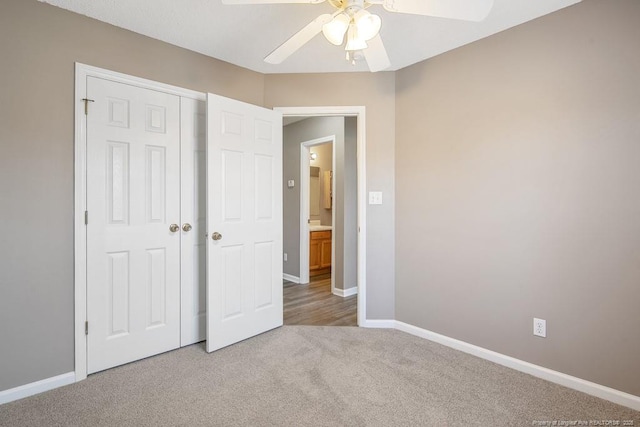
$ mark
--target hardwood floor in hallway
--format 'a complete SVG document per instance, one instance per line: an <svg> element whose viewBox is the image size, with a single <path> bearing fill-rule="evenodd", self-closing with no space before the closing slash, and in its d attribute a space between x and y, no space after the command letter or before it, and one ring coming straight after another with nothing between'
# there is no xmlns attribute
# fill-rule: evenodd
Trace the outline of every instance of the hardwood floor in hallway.
<svg viewBox="0 0 640 427"><path fill-rule="evenodd" d="M357 295L344 298L331 294L331 283L330 274L310 278L311 282L307 284L297 284L284 280L284 325L342 326L357 326Z"/></svg>

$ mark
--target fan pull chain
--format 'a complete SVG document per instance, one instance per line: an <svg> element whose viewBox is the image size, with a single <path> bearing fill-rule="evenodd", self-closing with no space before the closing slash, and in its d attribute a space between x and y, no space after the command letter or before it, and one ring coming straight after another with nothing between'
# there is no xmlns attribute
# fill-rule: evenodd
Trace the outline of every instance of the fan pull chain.
<svg viewBox="0 0 640 427"><path fill-rule="evenodd" d="M345 57L345 59L353 65L355 66L356 62L355 51L347 51Z"/></svg>

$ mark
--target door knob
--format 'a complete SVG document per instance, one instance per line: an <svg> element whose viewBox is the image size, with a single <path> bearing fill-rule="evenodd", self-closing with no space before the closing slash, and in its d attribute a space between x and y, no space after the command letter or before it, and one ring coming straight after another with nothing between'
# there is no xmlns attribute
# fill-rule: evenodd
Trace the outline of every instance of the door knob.
<svg viewBox="0 0 640 427"><path fill-rule="evenodd" d="M184 232L189 232L192 228L192 226L188 223L184 223L186 224L183 224L182 228Z"/></svg>
<svg viewBox="0 0 640 427"><path fill-rule="evenodd" d="M169 229L170 231L175 233L176 232L181 228L176 224L171 224L169 227Z"/></svg>
<svg viewBox="0 0 640 427"><path fill-rule="evenodd" d="M223 235L218 232L214 232L212 235L212 239L215 241L221 240Z"/></svg>

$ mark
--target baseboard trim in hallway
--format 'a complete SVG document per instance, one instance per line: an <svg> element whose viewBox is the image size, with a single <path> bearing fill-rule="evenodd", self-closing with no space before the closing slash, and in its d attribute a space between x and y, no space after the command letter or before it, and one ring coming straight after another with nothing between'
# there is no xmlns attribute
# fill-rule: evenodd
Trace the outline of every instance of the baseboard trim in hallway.
<svg viewBox="0 0 640 427"><path fill-rule="evenodd" d="M296 276L291 275L286 273L283 273L283 280L285 280L298 284L300 284L300 278Z"/></svg>
<svg viewBox="0 0 640 427"><path fill-rule="evenodd" d="M354 295L358 294L357 293L358 288L356 287L352 287L347 289L343 289L335 288L332 294L342 297L348 297Z"/></svg>

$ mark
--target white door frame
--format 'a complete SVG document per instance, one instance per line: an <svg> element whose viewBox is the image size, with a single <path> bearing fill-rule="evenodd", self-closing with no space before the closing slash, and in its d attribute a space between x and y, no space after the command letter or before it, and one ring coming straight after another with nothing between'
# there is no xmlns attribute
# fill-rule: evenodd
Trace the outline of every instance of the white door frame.
<svg viewBox="0 0 640 427"><path fill-rule="evenodd" d="M81 381L87 377L87 341L85 333L85 322L87 318L87 304L86 235L85 217L86 205L86 176L87 172L86 157L86 122L84 98L87 98L86 87L87 78L91 76L175 95L206 102L206 94L124 74L79 63L75 63L74 134L74 329L75 381ZM91 104L87 103L90 111Z"/></svg>
<svg viewBox="0 0 640 427"><path fill-rule="evenodd" d="M357 303L357 321L359 326L366 326L366 210L367 206L366 191L367 180L366 169L366 159L365 106L326 106L322 107L274 107L274 110L282 112L283 117L296 116L305 116L309 117L328 116L357 117L357 224L358 228L357 251L357 286L358 290Z"/></svg>
<svg viewBox="0 0 640 427"><path fill-rule="evenodd" d="M305 284L310 282L309 265L310 238L308 230L308 220L310 216L310 148L327 143L332 143L332 165L336 165L336 160L335 135L330 135L301 143L300 150L301 155L300 158L300 249L299 253L300 261L300 283ZM331 257L333 266L335 261L335 240L333 237L334 233L332 228L332 250ZM332 227L335 226L336 212L335 203L332 202ZM335 289L335 275L331 273L331 292L333 293ZM332 180L332 187L331 191L335 196L335 185L336 179ZM335 177L335 166L332 167Z"/></svg>

